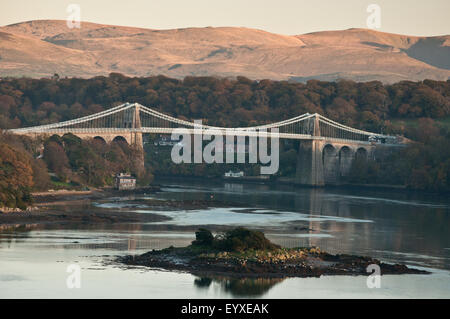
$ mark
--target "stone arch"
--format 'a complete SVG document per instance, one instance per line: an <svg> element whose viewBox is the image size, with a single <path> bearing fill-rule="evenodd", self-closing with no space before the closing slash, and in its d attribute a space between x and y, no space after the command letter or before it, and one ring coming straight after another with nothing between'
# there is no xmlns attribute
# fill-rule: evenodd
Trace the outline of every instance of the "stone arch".
<svg viewBox="0 0 450 319"><path fill-rule="evenodd" d="M323 147L322 152L322 158L323 168L324 180L325 184L333 184L337 183L338 171L337 152L336 148L332 145L331 144L327 144Z"/></svg>
<svg viewBox="0 0 450 319"><path fill-rule="evenodd" d="M355 154L355 159L358 160L362 160L366 161L368 158L368 153L367 149L363 147L359 147L356 151Z"/></svg>
<svg viewBox="0 0 450 319"><path fill-rule="evenodd" d="M121 143L125 143L129 144L127 139L124 137L120 135L116 136L112 139L112 142Z"/></svg>
<svg viewBox="0 0 450 319"><path fill-rule="evenodd" d="M107 141L101 136L97 136L93 137L93 140L100 143L105 144L107 144Z"/></svg>
<svg viewBox="0 0 450 319"><path fill-rule="evenodd" d="M350 171L353 160L353 152L351 148L347 146L343 146L339 151L339 175L340 177L344 177L348 175Z"/></svg>

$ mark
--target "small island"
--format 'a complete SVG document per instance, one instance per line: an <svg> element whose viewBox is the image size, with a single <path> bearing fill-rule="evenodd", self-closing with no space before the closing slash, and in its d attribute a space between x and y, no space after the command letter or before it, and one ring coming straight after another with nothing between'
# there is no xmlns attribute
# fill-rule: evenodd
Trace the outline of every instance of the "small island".
<svg viewBox="0 0 450 319"><path fill-rule="evenodd" d="M172 246L166 249L150 251L141 255L131 255L119 257L118 261L126 265L143 266L168 270L183 271L198 275L214 275L243 278L274 278L297 277L319 277L323 275L369 275L366 269L371 264L380 265L381 275L392 274L429 274L429 272L408 267L401 264L386 264L374 258L341 254L334 255L321 251L318 247L284 248L269 241L262 232L239 227L215 236L207 229L201 228L195 233L196 239L189 246L176 248Z"/></svg>

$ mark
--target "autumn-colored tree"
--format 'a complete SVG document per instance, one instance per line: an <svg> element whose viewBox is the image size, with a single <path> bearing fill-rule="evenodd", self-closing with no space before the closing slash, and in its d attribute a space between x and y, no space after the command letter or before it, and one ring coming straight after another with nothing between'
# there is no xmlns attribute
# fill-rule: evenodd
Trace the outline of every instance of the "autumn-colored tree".
<svg viewBox="0 0 450 319"><path fill-rule="evenodd" d="M39 191L45 191L51 188L51 181L50 177L48 173L47 166L43 160L41 159L36 159L31 161L31 164L33 172L33 183L34 181L33 189Z"/></svg>
<svg viewBox="0 0 450 319"><path fill-rule="evenodd" d="M0 205L14 208L17 207L24 209L27 203L31 201L29 193L30 190L33 185L33 171L27 156L20 151L4 143L0 143Z"/></svg>
<svg viewBox="0 0 450 319"><path fill-rule="evenodd" d="M45 144L44 153L44 159L49 169L57 174L62 178L67 181L69 179L70 173L69 161L64 149L61 145L54 141L50 141Z"/></svg>

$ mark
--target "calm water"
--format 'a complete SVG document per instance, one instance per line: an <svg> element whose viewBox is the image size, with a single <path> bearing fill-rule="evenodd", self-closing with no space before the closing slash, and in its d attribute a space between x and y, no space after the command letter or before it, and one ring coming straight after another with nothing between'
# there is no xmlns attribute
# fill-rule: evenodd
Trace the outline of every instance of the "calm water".
<svg viewBox="0 0 450 319"><path fill-rule="evenodd" d="M242 297L275 298L418 298L450 298L450 202L447 198L381 191L271 187L263 185L223 183L208 183L201 181L160 180L165 192L148 197L161 200L180 199L214 199L234 204L226 208L199 209L194 211L151 209L144 204L136 206L125 198L113 198L93 203L98 208L136 211L140 213L155 213L172 217L169 222L138 224L92 225L62 230L54 226L19 227L13 230L8 229L0 233L0 298L90 298L225 298ZM187 245L192 239L196 225L208 225L213 228L222 225L250 226L264 231L270 239L284 246L316 246L333 253L346 253L372 256L387 262L399 262L432 271L432 275L391 275L382 277L380 289L367 289L366 276L323 276L319 278L297 278L281 280L230 280L226 278L201 278L189 274L139 268L127 269L111 262L116 255L141 253L151 249ZM81 266L81 289L67 289L67 267L72 264Z"/></svg>

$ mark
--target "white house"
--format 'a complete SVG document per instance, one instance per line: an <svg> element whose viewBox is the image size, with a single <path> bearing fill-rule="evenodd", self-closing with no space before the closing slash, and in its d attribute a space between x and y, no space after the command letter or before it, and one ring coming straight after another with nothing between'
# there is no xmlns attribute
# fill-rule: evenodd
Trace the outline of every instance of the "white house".
<svg viewBox="0 0 450 319"><path fill-rule="evenodd" d="M242 171L233 171L229 170L231 171L225 173L224 176L227 177L234 177L234 178L238 177L242 177L244 176L244 172Z"/></svg>
<svg viewBox="0 0 450 319"><path fill-rule="evenodd" d="M119 190L134 190L136 187L136 179L130 175L128 174L121 173L116 175L115 180L115 188Z"/></svg>

